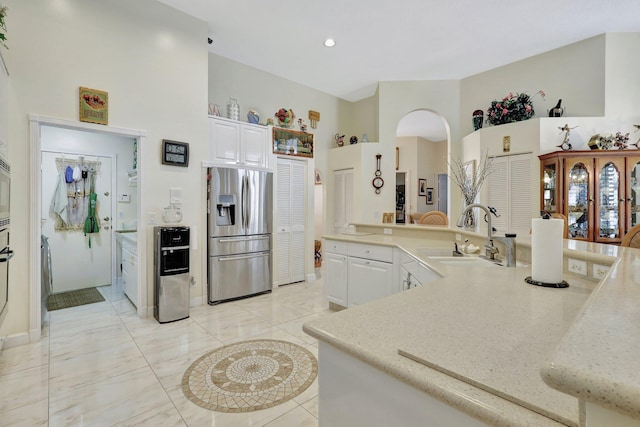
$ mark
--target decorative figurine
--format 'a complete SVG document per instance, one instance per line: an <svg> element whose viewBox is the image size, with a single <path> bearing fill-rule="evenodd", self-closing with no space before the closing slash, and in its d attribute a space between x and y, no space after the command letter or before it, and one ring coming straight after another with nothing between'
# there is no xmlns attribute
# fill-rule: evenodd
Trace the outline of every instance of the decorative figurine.
<svg viewBox="0 0 640 427"><path fill-rule="evenodd" d="M337 132L334 136L334 138L338 147L342 147L344 144L344 139L345 135L341 135L338 133Z"/></svg>
<svg viewBox="0 0 640 427"><path fill-rule="evenodd" d="M594 134L588 142L588 147L593 150L607 150L613 147L613 136L610 134Z"/></svg>
<svg viewBox="0 0 640 427"><path fill-rule="evenodd" d="M629 133L627 133L623 136L621 132L617 132L614 138L613 145L619 149L622 150L628 148Z"/></svg>
<svg viewBox="0 0 640 427"><path fill-rule="evenodd" d="M573 145L569 142L570 132L571 129L575 129L577 126L569 128L568 124L563 125L565 126L559 127L557 127L561 130L560 134L565 133L562 143L560 145L556 146L560 148L564 151L571 150Z"/></svg>
<svg viewBox="0 0 640 427"><path fill-rule="evenodd" d="M254 124L258 124L259 122L259 114L254 110L249 110L247 114L248 122Z"/></svg>
<svg viewBox="0 0 640 427"><path fill-rule="evenodd" d="M633 144L630 144L636 147L636 149L639 149L640 141L640 137L637 142ZM634 133L639 131L640 129L640 125L634 124L633 126L637 129L634 132Z"/></svg>
<svg viewBox="0 0 640 427"><path fill-rule="evenodd" d="M482 128L483 120L483 110L475 110L472 115L473 121L473 125L474 131L475 131Z"/></svg>
<svg viewBox="0 0 640 427"><path fill-rule="evenodd" d="M266 122L266 125L269 126L274 126L275 124L273 119L272 118L268 118Z"/></svg>
<svg viewBox="0 0 640 427"><path fill-rule="evenodd" d="M358 142L358 138L355 136L351 136L350 139L350 144L357 144Z"/></svg>
<svg viewBox="0 0 640 427"><path fill-rule="evenodd" d="M548 115L549 113L549 117L560 117L562 116L564 112L564 108L561 107L562 99L559 99L555 107L549 110Z"/></svg>
<svg viewBox="0 0 640 427"><path fill-rule="evenodd" d="M307 126L304 122L303 119L299 118L298 120L298 124L300 128L301 131L305 133L307 132Z"/></svg>

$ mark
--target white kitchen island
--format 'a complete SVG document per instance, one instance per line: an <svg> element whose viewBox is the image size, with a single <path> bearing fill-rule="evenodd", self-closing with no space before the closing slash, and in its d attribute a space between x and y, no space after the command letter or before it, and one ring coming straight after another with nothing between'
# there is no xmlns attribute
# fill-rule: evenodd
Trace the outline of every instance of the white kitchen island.
<svg viewBox="0 0 640 427"><path fill-rule="evenodd" d="M616 315L632 324L631 316L638 313L637 291L626 289L627 297L636 298L636 305L626 304L611 313L613 305L596 308L601 292L618 294L612 289L625 284L620 275L627 263L640 263L639 251L565 240L565 258L582 261L590 274L611 266L611 270L601 283L591 277L565 276L571 286L566 289L541 288L526 284L523 279L531 273L529 268L462 267L435 263L428 259L422 259L444 277L429 284L339 312L305 325L303 330L319 339L319 418L322 426L385 425L421 426L426 425L583 425L592 404L605 406L580 395L582 385L588 388L593 376L584 376L584 382L561 380L570 367L583 375L588 363L605 362L616 364L617 373L629 366L621 354L606 356L598 340L589 341L588 333L598 334L596 320L585 319L593 310L601 315ZM373 232L370 236L330 236L346 241L399 247L418 258L418 247L452 247L456 232L481 244L484 237L450 229L409 226L393 226L393 235L382 235L382 226L359 226L357 230ZM618 344L637 356L639 336L627 337L628 330L637 331L637 326L614 323L621 329L608 334L618 337ZM518 239L518 252L526 262L530 247L527 236ZM613 411L609 405L604 416L620 416L622 421L634 422L633 413ZM599 373L597 390L606 390L607 370L604 366ZM628 371L631 391L640 389L637 372ZM640 285L640 273L637 279L627 273L624 279ZM540 376L541 369L545 372L545 380L555 388L548 386ZM587 325L596 331L584 331Z"/></svg>

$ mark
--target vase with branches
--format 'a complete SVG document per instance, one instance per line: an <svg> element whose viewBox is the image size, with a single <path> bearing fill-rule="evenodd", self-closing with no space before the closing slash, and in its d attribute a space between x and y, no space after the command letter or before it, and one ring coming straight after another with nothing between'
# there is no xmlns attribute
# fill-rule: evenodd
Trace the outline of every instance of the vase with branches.
<svg viewBox="0 0 640 427"><path fill-rule="evenodd" d="M487 149L481 157L478 167L474 167L474 162L465 162L459 158L448 160L447 162L449 166L451 181L460 188L462 194L464 199L465 206L475 203L477 197L487 176L492 173L493 158L490 158ZM477 224L476 218L472 210L469 210L464 222L466 228L475 228Z"/></svg>

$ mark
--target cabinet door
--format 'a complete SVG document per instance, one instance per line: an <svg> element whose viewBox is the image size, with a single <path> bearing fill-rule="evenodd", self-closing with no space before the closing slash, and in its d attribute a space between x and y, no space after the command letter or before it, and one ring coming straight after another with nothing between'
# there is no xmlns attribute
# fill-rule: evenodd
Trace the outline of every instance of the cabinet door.
<svg viewBox="0 0 640 427"><path fill-rule="evenodd" d="M266 167L267 151L268 146L267 135L267 129L265 128L254 126L242 125L240 130L241 150L241 155L240 162L247 166Z"/></svg>
<svg viewBox="0 0 640 427"><path fill-rule="evenodd" d="M625 159L620 157L612 158L596 157L596 172L595 199L596 203L594 241L605 243L620 243L624 232L624 225L625 205L624 201L625 187L624 173L625 169Z"/></svg>
<svg viewBox="0 0 640 427"><path fill-rule="evenodd" d="M305 273L305 189L306 163L302 161L283 159L278 159L277 163L276 184L275 245L276 257L276 268L275 279L279 285L303 281Z"/></svg>
<svg viewBox="0 0 640 427"><path fill-rule="evenodd" d="M626 206L627 206L625 218L626 218L626 228L625 233L629 231L633 226L640 224L640 157L630 157L626 157L626 175L625 184L626 193L622 192L621 193L627 200Z"/></svg>
<svg viewBox="0 0 640 427"><path fill-rule="evenodd" d="M553 213L562 213L563 208L562 195L562 191L559 181L560 176L559 173L559 162L558 158L544 160L541 164L541 174L542 178L541 187L541 209Z"/></svg>
<svg viewBox="0 0 640 427"><path fill-rule="evenodd" d="M347 290L348 276L347 257L348 256L326 252L324 258L325 277L324 282L325 297L329 301L344 307L347 307Z"/></svg>
<svg viewBox="0 0 640 427"><path fill-rule="evenodd" d="M240 162L240 124L211 118L210 121L210 161L221 164L236 164Z"/></svg>
<svg viewBox="0 0 640 427"><path fill-rule="evenodd" d="M122 275L123 291L134 305L137 305L137 290L138 286L137 279L137 256L128 250L123 249L122 254Z"/></svg>
<svg viewBox="0 0 640 427"><path fill-rule="evenodd" d="M388 263L358 258L349 257L348 274L348 291L347 295L348 301L348 306L352 306L366 303L390 295L389 289L392 282L393 284L393 271L392 264Z"/></svg>
<svg viewBox="0 0 640 427"><path fill-rule="evenodd" d="M488 204L496 209L499 216L492 219L492 226L500 233L505 232L528 233L531 227L531 219L533 211L531 200L531 153L498 157L494 158L492 166L493 173L488 176Z"/></svg>
<svg viewBox="0 0 640 427"><path fill-rule="evenodd" d="M594 188L593 157L587 158L573 158L565 159L564 175L565 189L565 208L564 212L567 217L569 230L568 237L579 240L592 241L593 237L593 224L594 212L593 196Z"/></svg>

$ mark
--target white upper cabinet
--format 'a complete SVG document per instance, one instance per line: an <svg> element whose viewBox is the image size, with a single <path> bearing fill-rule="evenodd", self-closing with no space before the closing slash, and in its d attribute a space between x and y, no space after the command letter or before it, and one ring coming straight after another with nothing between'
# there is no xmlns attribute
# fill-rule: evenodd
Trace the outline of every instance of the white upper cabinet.
<svg viewBox="0 0 640 427"><path fill-rule="evenodd" d="M270 144L268 138L268 128L264 126L245 123L218 117L209 117L210 129L210 162L221 165L240 165L254 167L268 168L268 156Z"/></svg>

